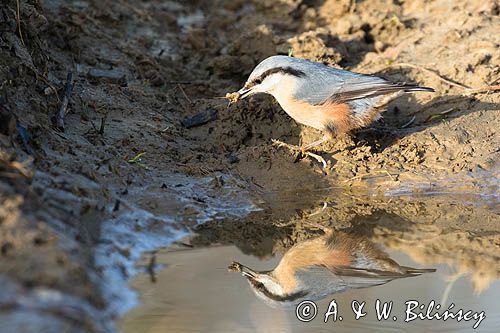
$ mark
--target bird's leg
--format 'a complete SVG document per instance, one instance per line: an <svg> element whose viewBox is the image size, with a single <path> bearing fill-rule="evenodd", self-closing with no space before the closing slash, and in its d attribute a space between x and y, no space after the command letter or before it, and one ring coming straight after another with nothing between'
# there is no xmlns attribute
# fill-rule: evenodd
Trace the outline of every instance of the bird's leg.
<svg viewBox="0 0 500 333"><path fill-rule="evenodd" d="M302 151L303 152L310 150L310 149L319 145L327 141L330 138L326 135L325 134L322 138L311 143L304 145L300 148Z"/></svg>
<svg viewBox="0 0 500 333"><path fill-rule="evenodd" d="M286 143L279 140L273 139L271 139L273 145L278 147L279 148L285 147L286 148L291 152L296 154L296 160L297 160L301 153L301 147L299 146Z"/></svg>
<svg viewBox="0 0 500 333"><path fill-rule="evenodd" d="M279 147L285 147L292 151L298 152L306 156L312 157L312 158L316 160L322 164L323 169L327 169L327 164L323 157L321 156L308 151L310 145L313 144L312 147L316 146L320 144L326 140L326 138L321 139L305 146L301 146L301 147L294 145L289 144L278 140L272 139L273 146L274 145L275 145Z"/></svg>
<svg viewBox="0 0 500 333"><path fill-rule="evenodd" d="M300 146L289 144L275 139L271 139L273 145L279 147L277 148L285 147L291 151L300 152L302 150Z"/></svg>

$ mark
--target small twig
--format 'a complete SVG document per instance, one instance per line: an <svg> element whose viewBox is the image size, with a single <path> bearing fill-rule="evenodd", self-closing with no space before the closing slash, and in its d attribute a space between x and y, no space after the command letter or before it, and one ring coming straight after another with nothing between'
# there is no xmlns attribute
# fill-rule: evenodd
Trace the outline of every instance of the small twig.
<svg viewBox="0 0 500 333"><path fill-rule="evenodd" d="M101 120L100 128L99 130L99 134L102 135L104 134L105 123L107 119L107 115L108 115L106 112L105 114Z"/></svg>
<svg viewBox="0 0 500 333"><path fill-rule="evenodd" d="M347 179L343 181L344 183L349 182L351 182L355 180L361 180L366 177L373 176L374 176L373 173L384 173L390 177L392 181L396 182L395 181L397 180L386 170L384 169L382 170L373 170L369 173L366 173L361 175L357 175L351 178Z"/></svg>
<svg viewBox="0 0 500 333"><path fill-rule="evenodd" d="M481 94L482 93L492 92L499 91L500 89L500 85L496 85L492 86L488 86L477 88L474 89L474 88L466 90L464 94L465 95Z"/></svg>
<svg viewBox="0 0 500 333"><path fill-rule="evenodd" d="M61 130L64 131L64 120L67 110L68 105L70 100L73 88L73 82L72 75L73 77L72 71L68 72L63 96L62 103L56 115L55 124L56 122L56 127Z"/></svg>
<svg viewBox="0 0 500 333"><path fill-rule="evenodd" d="M394 177L386 170L381 170L383 171L390 177L392 181L396 181Z"/></svg>
<svg viewBox="0 0 500 333"><path fill-rule="evenodd" d="M410 115L414 115L430 108L437 107L435 106L441 105L445 105L449 103L458 101L464 97L462 96L468 96L478 94L493 92L500 91L500 85L496 85L492 86L485 86L485 87L465 89L463 93L460 95L443 101L439 101L429 104L425 105L418 110L410 114ZM446 111L441 112L445 113Z"/></svg>
<svg viewBox="0 0 500 333"><path fill-rule="evenodd" d="M170 81L163 82L166 84L172 84L189 85L207 85L207 82L205 81L191 81L181 80L177 81L174 80Z"/></svg>
<svg viewBox="0 0 500 333"><path fill-rule="evenodd" d="M453 108L450 108L439 113L442 115L445 115L454 111L455 109L455 107L451 107Z"/></svg>
<svg viewBox="0 0 500 333"><path fill-rule="evenodd" d="M59 103L61 101L58 95L58 92L56 88L49 82L47 78L46 78L42 75L34 68L30 66L27 67L32 70L35 75L37 79L40 79L52 90L56 97Z"/></svg>
<svg viewBox="0 0 500 333"><path fill-rule="evenodd" d="M4 171L0 172L0 178L5 178L14 179L24 177L24 175L18 173L10 172L2 172Z"/></svg>
<svg viewBox="0 0 500 333"><path fill-rule="evenodd" d="M184 96L189 102L191 104L193 103L186 93L185 92L181 85L179 84L177 84L178 87L181 91Z"/></svg>
<svg viewBox="0 0 500 333"><path fill-rule="evenodd" d="M423 106L419 109L409 114L409 116L415 115L424 111L428 109L434 108L438 106L450 104L451 103L460 101L464 97L462 96L454 96L454 97L446 99L447 100L437 100L439 101L429 103Z"/></svg>
<svg viewBox="0 0 500 333"><path fill-rule="evenodd" d="M1 163L3 163L8 166L9 169L13 169L4 172L0 172L0 175L3 175L10 178L11 177L18 177L15 175L20 175L26 178L32 178L33 174L31 170L30 171L30 166L33 162L33 158L29 156L29 158L22 162L15 161L11 162L8 161L2 158L0 160ZM17 171L17 173L13 172L10 171Z"/></svg>
<svg viewBox="0 0 500 333"><path fill-rule="evenodd" d="M24 47L25 45L25 44L22 33L21 26L20 9L20 1L18 0L16 2L17 4L16 19L18 27L18 31L21 42L23 45Z"/></svg>
<svg viewBox="0 0 500 333"><path fill-rule="evenodd" d="M151 282L155 283L156 281L156 279L155 270L157 266L156 261L156 253L153 253L151 257L148 265L146 270L150 276Z"/></svg>
<svg viewBox="0 0 500 333"><path fill-rule="evenodd" d="M427 122L440 119L445 119L447 114L451 113L452 112L457 108L453 107L435 114L431 114L430 116L426 118L424 122Z"/></svg>
<svg viewBox="0 0 500 333"><path fill-rule="evenodd" d="M417 65L409 63L393 63L395 64L390 64L389 67L396 67L394 66L403 67L408 67L421 70L431 74L435 76L440 80L450 85L459 87L465 89L471 89L471 88L463 84L456 82L455 82L440 75L437 71L433 70Z"/></svg>
<svg viewBox="0 0 500 333"><path fill-rule="evenodd" d="M414 115L408 122L401 126L401 128L405 128L409 126L415 121L416 117Z"/></svg>

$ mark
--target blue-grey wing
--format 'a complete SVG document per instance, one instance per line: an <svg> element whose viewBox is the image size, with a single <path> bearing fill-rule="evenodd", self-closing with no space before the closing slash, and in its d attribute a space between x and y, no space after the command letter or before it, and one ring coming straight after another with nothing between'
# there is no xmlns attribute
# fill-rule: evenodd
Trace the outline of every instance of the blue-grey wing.
<svg viewBox="0 0 500 333"><path fill-rule="evenodd" d="M309 296L323 297L330 294L333 294L354 288L364 288L384 284L395 279L406 277L415 276L415 274L403 274L396 272L383 271L357 268L351 267L338 267L312 266L298 271L296 276L299 282L307 291Z"/></svg>
<svg viewBox="0 0 500 333"><path fill-rule="evenodd" d="M408 91L419 90L427 90L430 88L423 88L413 85L394 83L379 77L355 73L325 66L318 64L314 70L308 72L308 76L306 80L302 80L295 93L295 97L312 105L318 105L330 102L344 103L353 100L374 97L402 90Z"/></svg>

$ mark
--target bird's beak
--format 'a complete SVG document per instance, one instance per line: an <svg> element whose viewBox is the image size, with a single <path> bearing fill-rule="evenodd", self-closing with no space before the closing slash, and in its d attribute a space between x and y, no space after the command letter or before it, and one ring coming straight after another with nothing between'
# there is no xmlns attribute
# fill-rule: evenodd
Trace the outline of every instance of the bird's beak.
<svg viewBox="0 0 500 333"><path fill-rule="evenodd" d="M250 278L254 278L259 274L248 267L241 264L237 262L233 262L228 268L229 271L238 272L239 272L244 276Z"/></svg>
<svg viewBox="0 0 500 333"><path fill-rule="evenodd" d="M257 273L248 267L243 265L241 267L241 272L243 276L251 278L256 278L256 277L258 273Z"/></svg>
<svg viewBox="0 0 500 333"><path fill-rule="evenodd" d="M238 91L239 97L239 99L243 99L251 95L252 89L250 88L246 88L244 87Z"/></svg>

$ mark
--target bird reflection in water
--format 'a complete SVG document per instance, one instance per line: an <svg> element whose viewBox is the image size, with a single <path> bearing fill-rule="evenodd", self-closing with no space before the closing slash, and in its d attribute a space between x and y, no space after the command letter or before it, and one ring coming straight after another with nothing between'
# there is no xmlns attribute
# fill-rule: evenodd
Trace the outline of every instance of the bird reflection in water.
<svg viewBox="0 0 500 333"><path fill-rule="evenodd" d="M256 271L237 262L233 262L228 268L231 271L240 272L248 281L252 289L258 297L263 299L271 305L276 306L296 305L303 300L318 300L330 295L356 288L365 288L385 284L395 279L418 276L424 273L435 272L435 269L421 269L401 266L366 238L324 228L325 232L323 236L297 243L285 253L278 265L271 271Z"/></svg>

